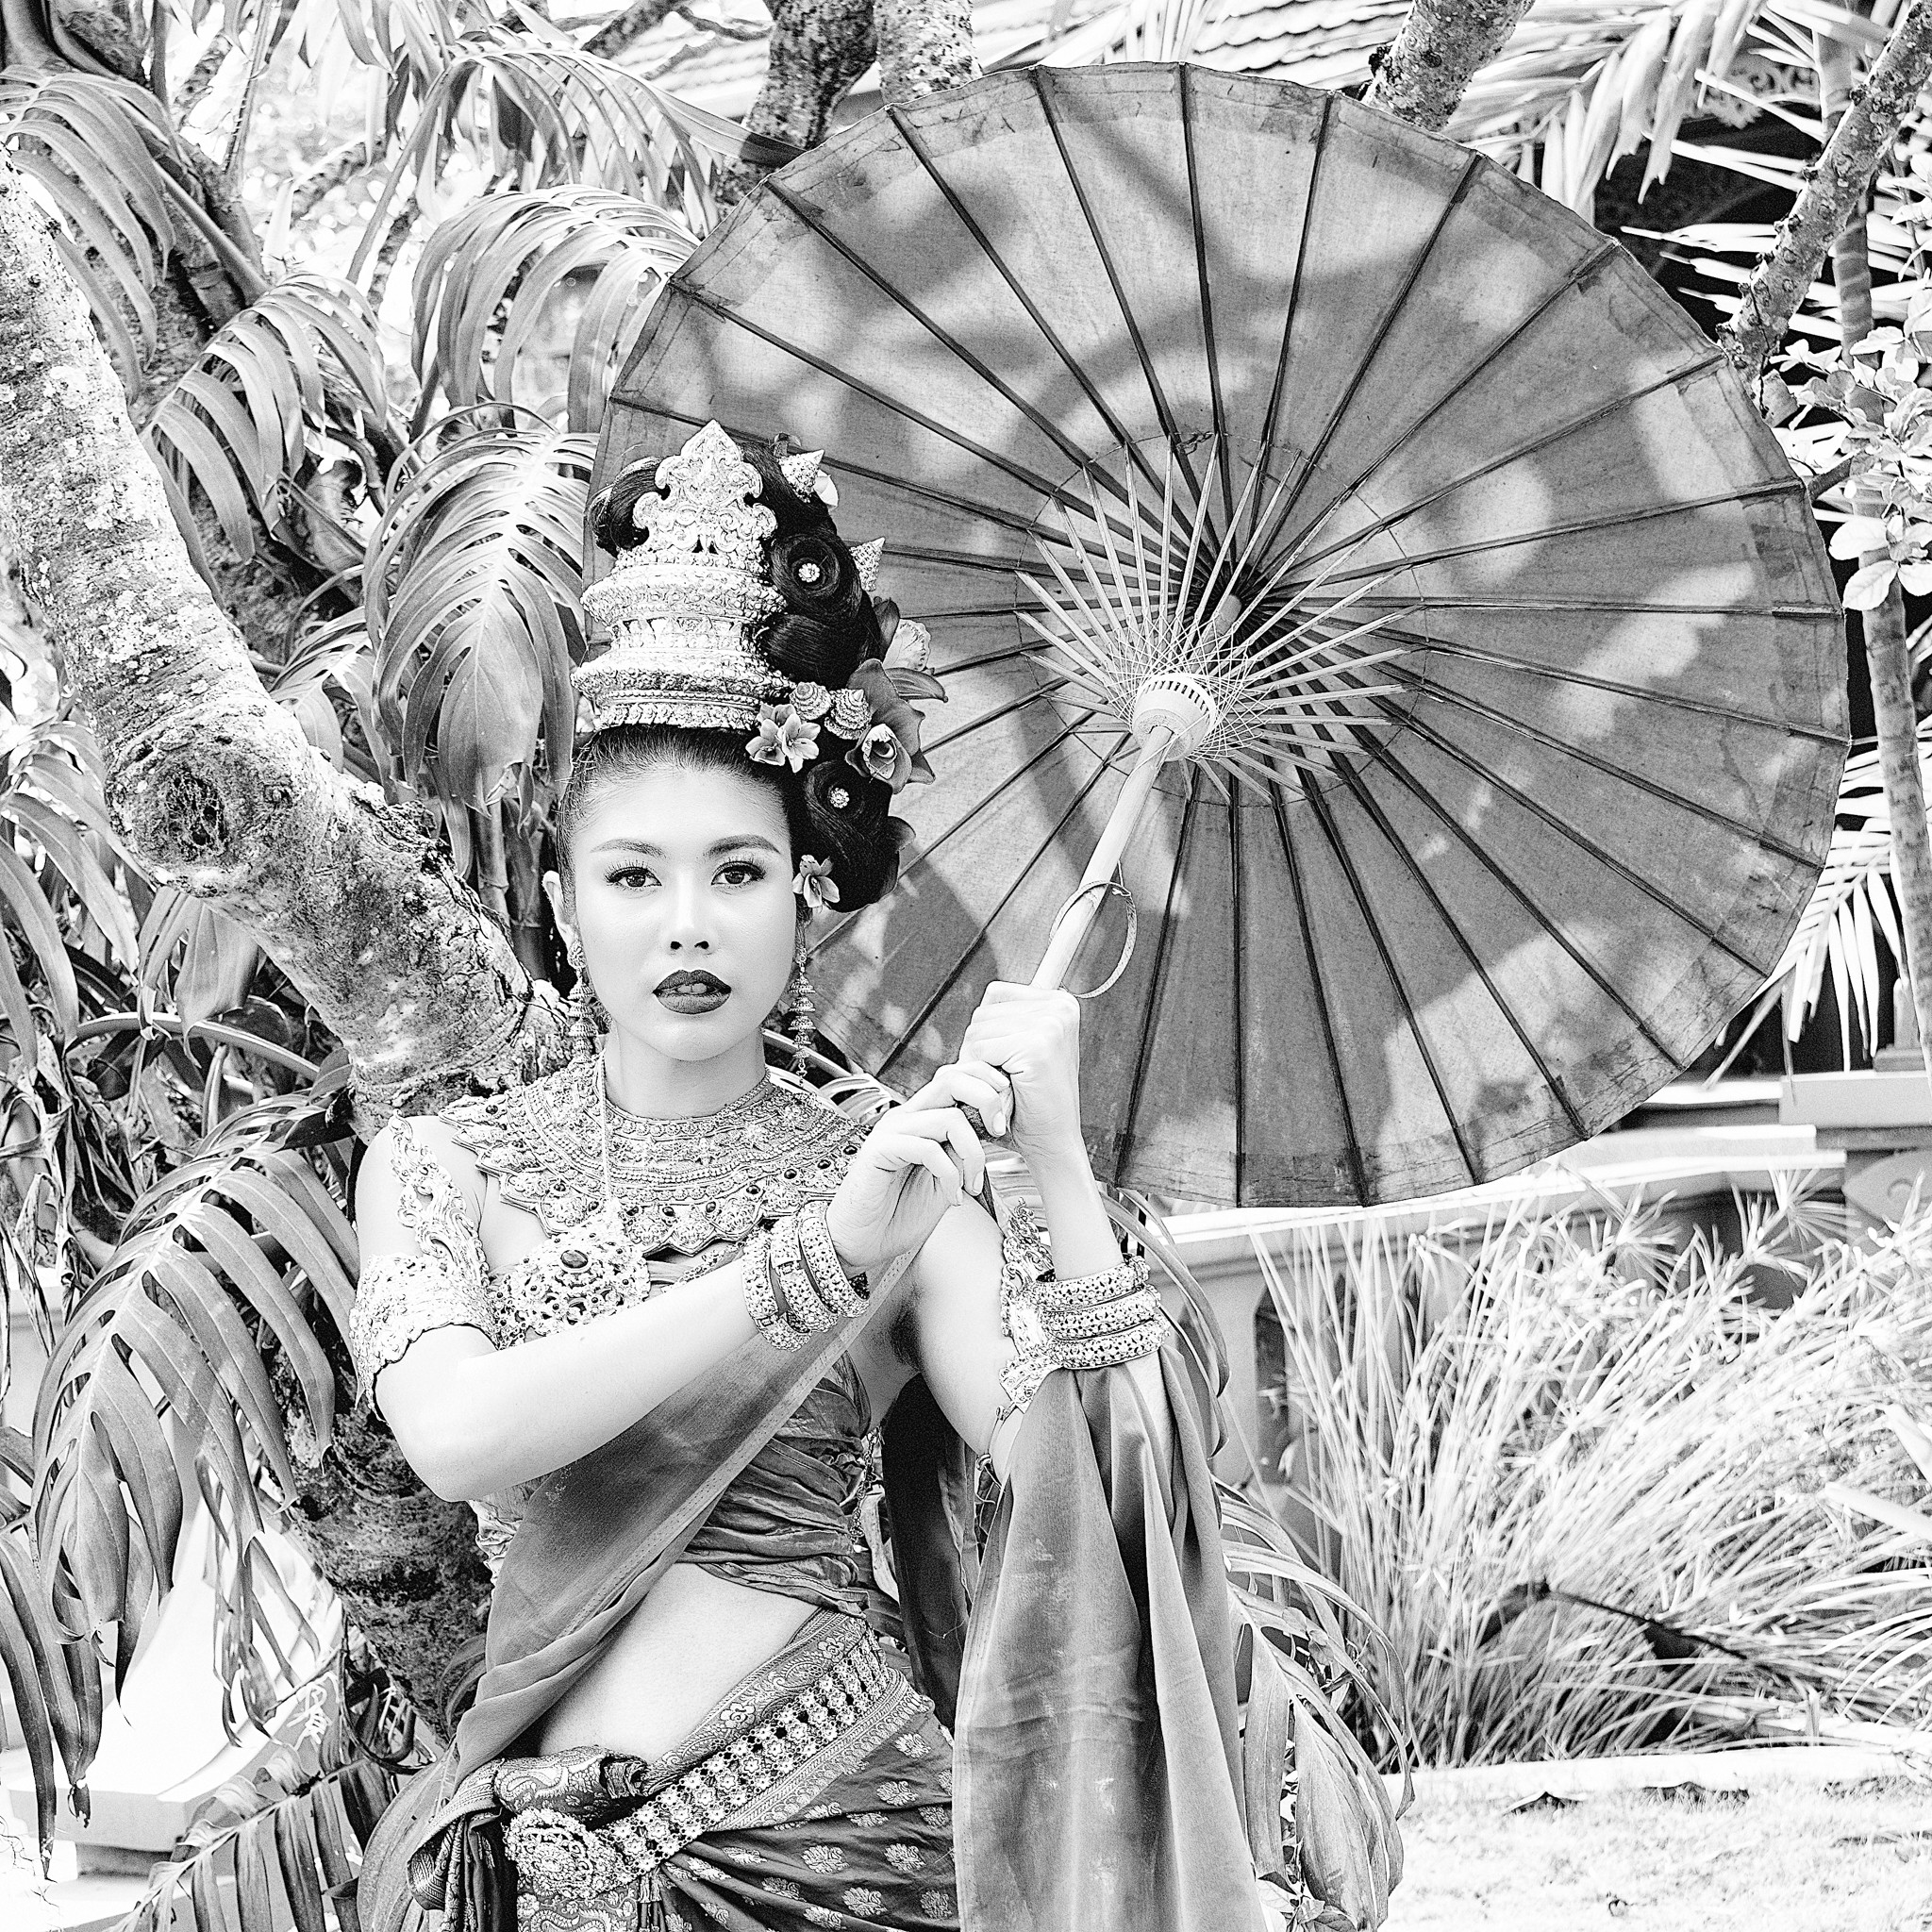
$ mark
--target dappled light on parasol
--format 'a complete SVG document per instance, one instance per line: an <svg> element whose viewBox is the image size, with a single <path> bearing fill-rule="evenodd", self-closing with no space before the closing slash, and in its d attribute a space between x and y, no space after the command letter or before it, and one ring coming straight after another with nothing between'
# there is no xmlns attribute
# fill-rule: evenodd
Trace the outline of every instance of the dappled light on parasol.
<svg viewBox="0 0 1932 1932"><path fill-rule="evenodd" d="M1723 358L1619 246L1488 161L1339 97L1190 68L1116 66L1002 75L857 125L768 179L668 286L616 391L595 484L714 417L747 439L784 430L827 456L846 530L888 539L884 587L930 627L949 702L926 725L936 782L900 796L921 841L894 895L811 935L826 1031L868 1068L903 1086L948 1058L986 981L1028 978L1137 762L1152 799L1120 856L1141 939L1119 984L1085 1015L1089 1137L1102 1176L1196 1202L1314 1205L1421 1195L1504 1175L1613 1122L1681 1070L1774 969L1824 857L1843 747L1841 646L1833 581L1801 487Z"/></svg>

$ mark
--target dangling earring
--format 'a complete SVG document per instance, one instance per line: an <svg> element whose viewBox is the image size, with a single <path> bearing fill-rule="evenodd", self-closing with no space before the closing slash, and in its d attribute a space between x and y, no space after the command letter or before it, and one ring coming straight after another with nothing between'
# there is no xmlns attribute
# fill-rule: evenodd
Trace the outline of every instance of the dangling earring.
<svg viewBox="0 0 1932 1932"><path fill-rule="evenodd" d="M792 1072L806 1072L807 1058L815 1046L814 1018L816 1011L815 994L808 971L808 950L803 931L798 937L794 959L794 971L789 991L788 1027L794 1044Z"/></svg>
<svg viewBox="0 0 1932 1932"><path fill-rule="evenodd" d="M566 957L575 973L575 982L569 1000L571 1018L569 1029L574 1058L587 1060L595 1057L599 1041L597 1003L588 974L581 939L573 932L566 941Z"/></svg>

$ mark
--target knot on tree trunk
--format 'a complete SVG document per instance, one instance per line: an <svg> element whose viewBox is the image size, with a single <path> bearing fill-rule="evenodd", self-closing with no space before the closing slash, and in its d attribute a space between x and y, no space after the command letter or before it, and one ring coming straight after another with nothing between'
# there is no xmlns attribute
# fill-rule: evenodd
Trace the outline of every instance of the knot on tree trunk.
<svg viewBox="0 0 1932 1932"><path fill-rule="evenodd" d="M117 758L110 754L108 802L118 825L158 879L203 896L243 895L263 873L286 864L306 828L297 824L314 758L291 719L278 727L257 695L221 696L137 736Z"/></svg>

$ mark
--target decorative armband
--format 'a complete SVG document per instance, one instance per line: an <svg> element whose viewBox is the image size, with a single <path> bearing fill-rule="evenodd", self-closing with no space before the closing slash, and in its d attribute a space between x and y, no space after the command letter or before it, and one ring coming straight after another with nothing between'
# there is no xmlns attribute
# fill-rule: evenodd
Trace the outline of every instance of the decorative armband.
<svg viewBox="0 0 1932 1932"><path fill-rule="evenodd" d="M487 1289L487 1267L481 1243L458 1188L408 1120L396 1120L387 1130L389 1158L399 1186L397 1218L418 1240L419 1253L380 1257L363 1267L350 1315L347 1341L358 1370L358 1402L370 1401L376 1377L424 1334L442 1326L474 1326L496 1346L499 1337Z"/></svg>
<svg viewBox="0 0 1932 1932"><path fill-rule="evenodd" d="M796 1349L811 1335L826 1332L865 1305L864 1277L848 1278L832 1241L823 1202L814 1201L756 1231L742 1248L743 1290L748 1313L767 1341L781 1350Z"/></svg>
<svg viewBox="0 0 1932 1932"><path fill-rule="evenodd" d="M468 1279L441 1255L385 1256L364 1267L350 1315L348 1343L358 1370L359 1402L371 1400L376 1377L425 1333L446 1326L469 1326L480 1330L494 1345L498 1341L494 1320L480 1281Z"/></svg>

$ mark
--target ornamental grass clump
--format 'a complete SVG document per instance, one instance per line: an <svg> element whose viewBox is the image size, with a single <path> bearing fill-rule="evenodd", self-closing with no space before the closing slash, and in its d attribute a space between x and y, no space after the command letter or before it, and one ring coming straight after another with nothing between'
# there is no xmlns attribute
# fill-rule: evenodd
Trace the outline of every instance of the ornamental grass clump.
<svg viewBox="0 0 1932 1932"><path fill-rule="evenodd" d="M1284 1334L1291 1445L1282 1463L1291 1504L1329 1574L1388 1635L1382 1695L1410 1715L1421 1763L1439 1766L1729 1744L1754 1735L1859 1736L1859 1725L1924 1726L1932 1704L1932 1209L1862 1246L1821 1237L1818 1214L1796 1193L1747 1214L1739 1249L1673 1241L1656 1207L1507 1218L1474 1238L1366 1232L1324 1248L1314 1235L1258 1248ZM1788 1307L1770 1307L1766 1282L1795 1290ZM1392 1764L1396 1739L1373 1740Z"/></svg>

